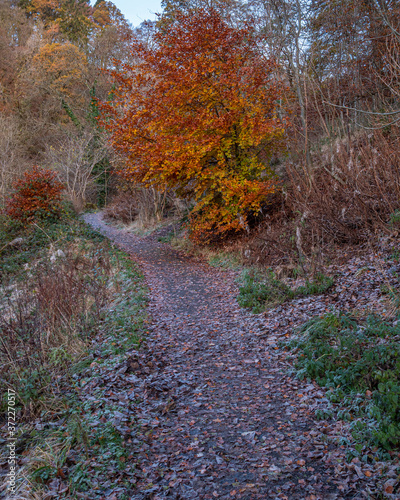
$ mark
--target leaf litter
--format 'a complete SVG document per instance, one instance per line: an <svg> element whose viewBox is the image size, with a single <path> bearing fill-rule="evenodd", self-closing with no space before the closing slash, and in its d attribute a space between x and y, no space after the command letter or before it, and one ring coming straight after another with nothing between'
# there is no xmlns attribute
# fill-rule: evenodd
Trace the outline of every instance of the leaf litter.
<svg viewBox="0 0 400 500"><path fill-rule="evenodd" d="M347 423L334 418L318 420L315 413L327 410L329 404L324 390L314 382L298 380L293 373L292 361L279 342L293 333L293 329L314 316L323 314L332 307L367 311L374 300L385 314L386 305L379 292L383 272L390 278L391 270L384 269L373 255L369 262L356 256L345 266L330 269L339 279L330 294L297 299L280 305L264 313L255 315L239 308L236 299L238 291L236 271L211 268L205 263L182 254L157 240L157 234L141 238L123 229L107 225L98 214L88 214L84 219L132 256L141 266L151 292L150 310L151 322L147 339L138 352L134 351L114 370L113 389L126 408L126 417L113 415L121 420L121 429L129 436L128 422L134 418L139 427L139 434L132 432L130 461L135 465L131 467L129 496L131 500L172 498L189 499L330 499L400 498L398 460L395 456L390 463L375 459L364 463L357 456L350 460L348 453L352 448L351 434ZM118 498L114 492L107 499Z"/></svg>

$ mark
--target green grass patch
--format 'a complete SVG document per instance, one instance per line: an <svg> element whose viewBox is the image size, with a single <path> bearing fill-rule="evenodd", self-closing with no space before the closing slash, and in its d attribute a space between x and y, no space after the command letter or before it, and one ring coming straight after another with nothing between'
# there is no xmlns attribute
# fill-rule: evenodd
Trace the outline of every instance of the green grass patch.
<svg viewBox="0 0 400 500"><path fill-rule="evenodd" d="M398 226L400 223L400 210L395 210L391 215L390 213L390 218L389 225L394 226Z"/></svg>
<svg viewBox="0 0 400 500"><path fill-rule="evenodd" d="M171 232L165 236L161 236L157 238L158 241L163 243L167 243L167 244L171 243L171 242L175 236L174 232Z"/></svg>
<svg viewBox="0 0 400 500"><path fill-rule="evenodd" d="M210 253L207 260L210 266L213 267L227 269L238 269L244 267L239 256L231 252L218 251L214 253Z"/></svg>
<svg viewBox="0 0 400 500"><path fill-rule="evenodd" d="M320 317L314 318L301 327L297 338L289 342L289 348L296 349L297 357L296 369L299 377L315 379L318 384L329 388L328 397L332 403L340 403L345 409L339 412L339 418L351 421L352 432L360 452L363 444L376 445L385 450L399 449L400 443L400 325L393 325L378 316L370 316L363 324L346 314L332 312Z"/></svg>
<svg viewBox="0 0 400 500"><path fill-rule="evenodd" d="M334 279L319 273L312 281L306 281L305 285L293 289L282 281L278 279L272 271L265 273L258 272L253 270L246 270L241 276L242 285L239 289L238 303L242 307L251 309L255 313L259 313L265 310L267 307L276 305L285 301L310 295L325 293L334 283Z"/></svg>

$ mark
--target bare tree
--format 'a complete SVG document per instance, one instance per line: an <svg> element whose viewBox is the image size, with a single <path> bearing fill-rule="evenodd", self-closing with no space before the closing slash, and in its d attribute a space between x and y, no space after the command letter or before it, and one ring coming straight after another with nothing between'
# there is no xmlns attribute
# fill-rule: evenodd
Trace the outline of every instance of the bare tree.
<svg viewBox="0 0 400 500"><path fill-rule="evenodd" d="M86 202L96 194L96 180L104 173L95 171L98 164L108 156L108 149L102 139L98 137L98 132L94 132L86 129L76 136L70 135L67 137L55 147L49 147L46 152L46 163L57 171L61 182L65 184L68 195L75 209L79 213L84 209Z"/></svg>
<svg viewBox="0 0 400 500"><path fill-rule="evenodd" d="M302 144L307 164L310 165L309 145L307 119L307 103L305 75L307 71L306 49L307 45L307 20L309 13L309 2L305 0L249 0L250 13L257 21L259 31L263 34L269 51L280 63L285 73L285 77L297 99L300 123L299 131L302 137Z"/></svg>

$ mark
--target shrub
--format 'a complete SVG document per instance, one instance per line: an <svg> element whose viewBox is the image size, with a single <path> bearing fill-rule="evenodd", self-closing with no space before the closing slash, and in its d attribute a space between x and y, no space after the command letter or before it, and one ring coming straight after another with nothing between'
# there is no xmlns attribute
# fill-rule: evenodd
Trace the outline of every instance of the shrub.
<svg viewBox="0 0 400 500"><path fill-rule="evenodd" d="M166 189L159 191L151 187L138 185L134 186L120 186L124 190L113 198L110 204L105 208L104 213L105 218L122 222L126 224L135 222L138 227L144 228L158 223L168 214L179 211L173 209L176 199L171 191Z"/></svg>
<svg viewBox="0 0 400 500"><path fill-rule="evenodd" d="M252 309L253 313L259 313L265 310L266 304L269 303L269 304L282 302L290 296L291 290L289 286L277 279L272 271L269 271L267 275L262 278L260 274L254 273L245 273L243 286L239 287L239 294L238 301L240 306Z"/></svg>
<svg viewBox="0 0 400 500"><path fill-rule="evenodd" d="M314 318L301 327L299 338L291 341L289 346L297 349L298 359L296 368L300 377L309 377L316 380L319 384L330 388L329 398L334 402L342 401L347 410L340 414L353 421L353 436L363 442L368 442L387 449L400 446L400 360L400 325L394 326L377 316L370 316L365 324L360 324L346 314L329 313L321 317Z"/></svg>
<svg viewBox="0 0 400 500"><path fill-rule="evenodd" d="M56 173L52 171L35 166L30 170L24 173L22 177L13 185L14 191L10 198L6 201L6 214L15 220L21 221L28 224L36 219L44 219L57 217L61 212L61 193L63 189L63 185L56 180Z"/></svg>
<svg viewBox="0 0 400 500"><path fill-rule="evenodd" d="M315 165L322 165L313 172L312 182L300 168L288 168L292 186L289 195L292 210L302 215L304 226L302 230L303 249L306 254L317 245L322 248L335 243L342 245L347 243L356 244L367 241L377 231L387 231L387 222L390 221L392 225L398 224L399 218L400 182L400 170L398 133L391 137L386 137L377 130L372 136L363 134L353 138L352 143L347 144L343 141L337 141L320 154L315 154Z"/></svg>

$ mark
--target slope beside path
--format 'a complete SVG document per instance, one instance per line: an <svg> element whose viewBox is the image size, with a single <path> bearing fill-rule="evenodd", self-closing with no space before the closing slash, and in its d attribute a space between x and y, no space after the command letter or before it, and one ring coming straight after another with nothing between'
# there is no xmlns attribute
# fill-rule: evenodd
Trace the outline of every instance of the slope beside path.
<svg viewBox="0 0 400 500"><path fill-rule="evenodd" d="M290 376L289 365L283 353L268 333L268 316L252 314L238 307L236 300L237 286L234 272L211 268L205 263L181 254L152 236L143 238L105 223L100 213L86 215L84 220L131 255L142 268L151 292L150 310L151 324L145 348L150 360L145 371L137 372L138 377L145 378L145 391L138 395L137 416L142 435L137 442L136 468L132 500L149 498L204 499L316 499L367 498L363 493L367 479L359 466L343 467L345 449L332 443L326 436L340 429L341 423L314 421L314 410L325 404L324 392L317 386ZM324 309L324 303L321 299L313 307ZM283 323L287 325L292 318L282 317Z"/></svg>

